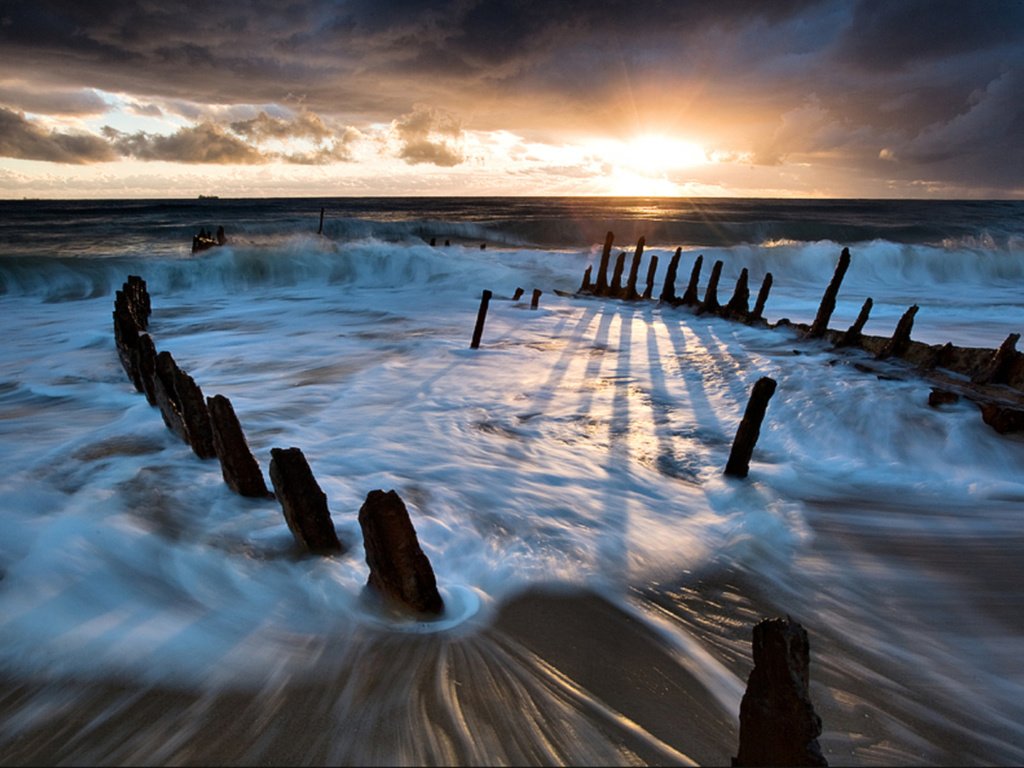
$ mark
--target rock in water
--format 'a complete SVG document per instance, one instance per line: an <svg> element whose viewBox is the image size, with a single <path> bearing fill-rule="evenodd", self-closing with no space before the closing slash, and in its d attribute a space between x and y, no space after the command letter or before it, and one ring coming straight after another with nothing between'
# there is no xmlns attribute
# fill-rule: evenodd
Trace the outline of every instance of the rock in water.
<svg viewBox="0 0 1024 768"><path fill-rule="evenodd" d="M430 562L422 550L404 503L395 491L372 490L367 496L358 516L363 535L367 563L371 571L367 585L389 600L405 605L420 613L437 615L443 611L444 605L436 586L436 581Z"/></svg>
<svg viewBox="0 0 1024 768"><path fill-rule="evenodd" d="M313 553L322 554L340 553L344 551L335 531L328 508L326 496L318 485L304 456L299 448L293 447L287 449L275 448L271 450L270 476L277 496L281 504L288 527L299 544Z"/></svg>
<svg viewBox="0 0 1024 768"><path fill-rule="evenodd" d="M788 617L762 620L753 629L753 652L754 664L740 708L739 754L732 760L732 766L828 766L817 741L822 729L821 719L815 712L809 696L809 643L807 633L801 625Z"/></svg>

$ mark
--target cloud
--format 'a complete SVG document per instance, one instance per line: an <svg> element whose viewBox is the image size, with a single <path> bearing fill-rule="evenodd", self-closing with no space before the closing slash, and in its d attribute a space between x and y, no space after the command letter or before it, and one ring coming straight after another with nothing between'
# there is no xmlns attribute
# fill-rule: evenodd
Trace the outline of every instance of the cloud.
<svg viewBox="0 0 1024 768"><path fill-rule="evenodd" d="M397 154L409 164L428 163L444 167L451 167L462 163L465 159L462 143L462 130L460 122L452 115L438 110L419 106L415 111L393 121L391 125L392 131L400 143L400 148Z"/></svg>
<svg viewBox="0 0 1024 768"><path fill-rule="evenodd" d="M1024 136L1024 71L1008 70L982 88L972 93L962 111L950 118L932 123L908 140L881 150L883 159L894 161L919 174L924 173L943 181L963 179L978 183L984 181L1020 185L1020 169L1024 167L1024 146L1019 137Z"/></svg>
<svg viewBox="0 0 1024 768"><path fill-rule="evenodd" d="M269 160L257 150L213 123L206 122L196 126L183 128L168 136L139 132L127 134L108 127L104 131L112 145L120 154L142 160L190 163L225 164L263 164Z"/></svg>
<svg viewBox="0 0 1024 768"><path fill-rule="evenodd" d="M255 119L232 122L230 128L234 132L256 141L271 139L307 138L317 142L323 142L333 135L319 116L309 111L302 112L292 119L269 117L265 111L261 111Z"/></svg>
<svg viewBox="0 0 1024 768"><path fill-rule="evenodd" d="M876 175L882 190L894 174L919 174L921 182L961 174L975 183L1019 189L1019 181L1009 184L1011 161L1019 157L1019 110L999 93L1024 72L1024 4L1018 0L824 0L681 2L666 0L566 0L555 4L531 0L308 0L232 2L201 0L91 4L73 0L1 1L0 47L6 52L0 102L30 113L86 115L101 108L101 93L117 94L122 108L145 114L182 117L193 126L168 137L142 133L112 137L114 149L134 157L196 163L332 163L351 159L350 131L390 125L392 153L409 164L447 168L468 163L466 133L509 130L527 141L555 146L591 138L663 133L699 142L720 157L751 158L771 169L809 161Z"/></svg>
<svg viewBox="0 0 1024 768"><path fill-rule="evenodd" d="M101 114L110 109L110 104L93 90L88 88L76 89L33 87L22 83L14 84L9 83L0 85L0 103L5 104L14 109L38 114L68 116L85 116Z"/></svg>
<svg viewBox="0 0 1024 768"><path fill-rule="evenodd" d="M842 58L864 68L889 71L922 64L949 57L994 50L1005 44L1019 44L1024 28L1024 4L1016 0L907 0L862 0L855 5L851 21L839 41L838 52Z"/></svg>
<svg viewBox="0 0 1024 768"><path fill-rule="evenodd" d="M24 115L5 108L0 107L0 156L58 163L81 164L116 160L116 154L105 141L92 135L66 132L47 131L26 119Z"/></svg>

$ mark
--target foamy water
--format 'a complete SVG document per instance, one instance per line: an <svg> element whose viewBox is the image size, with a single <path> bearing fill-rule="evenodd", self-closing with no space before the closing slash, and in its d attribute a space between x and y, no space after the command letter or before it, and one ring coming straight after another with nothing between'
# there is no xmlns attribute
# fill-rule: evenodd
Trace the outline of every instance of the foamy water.
<svg viewBox="0 0 1024 768"><path fill-rule="evenodd" d="M729 717L735 717L748 666L750 613L762 605L792 613L811 631L813 694L826 723L822 744L833 762L1024 761L1024 675L1017 560L1024 540L1024 442L992 432L969 402L929 409L928 386L912 376L885 380L852 367L855 359L800 340L789 331L753 328L660 305L566 298L600 250L459 242L433 247L416 238L332 237L253 231L226 247L195 256L155 243L110 253L26 254L1 259L5 337L0 353L0 494L5 535L0 540L0 667L10 679L131 680L194 690L267 688L273 680L310 679L355 662L366 631L404 636L480 634L505 602L529 585L583 586L605 596L659 633ZM265 475L271 447L300 447L324 491L346 554L327 558L298 555L277 502L240 498L224 485L217 462L197 459L130 384L116 356L111 319L113 293L130 273L145 277L153 301L150 335L210 395L228 396ZM846 327L869 295L876 306L865 332L886 336L909 304L919 304L914 339L993 347L1024 326L1021 250L870 241L856 244L831 327ZM449 608L439 624L396 621L372 613L360 599L367 573L356 515L368 491L394 488L405 501ZM704 253L706 278L714 259L726 262L719 297L727 300L740 267L749 267L753 293L768 270L775 278L765 316L810 322L844 242L810 241L685 248L676 291L681 293L694 256ZM746 482L721 473L751 387L763 375L779 381ZM551 753L512 752L499 734L464 733L466 754L480 759L605 760L583 736L596 720L573 709L580 733ZM480 350L468 348L482 288L494 291ZM358 763L424 759L416 753L330 753ZM553 684L550 672L521 660L525 691ZM506 650L483 644L477 669L507 668ZM675 244L654 242L646 250L660 256L656 295ZM8 737L49 716L43 707L6 727ZM379 712L410 689L373 693ZM404 664L424 664L434 657L409 651ZM538 310L528 308L532 288L544 290Z"/></svg>

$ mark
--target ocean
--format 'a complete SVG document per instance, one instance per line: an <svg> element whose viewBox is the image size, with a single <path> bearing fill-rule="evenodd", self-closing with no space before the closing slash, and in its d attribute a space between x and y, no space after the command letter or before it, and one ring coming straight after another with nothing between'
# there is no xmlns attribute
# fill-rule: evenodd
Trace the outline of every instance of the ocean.
<svg viewBox="0 0 1024 768"><path fill-rule="evenodd" d="M929 384L896 362L882 375L861 364L865 356L801 338L794 329L751 326L658 303L572 296L611 230L616 254L646 238L641 282L651 255L659 256L655 297L673 251L682 248L676 293L683 293L694 258L723 262L719 299L727 301L741 269L748 268L752 295L771 272L765 319L810 323L844 246L852 256L829 327L845 330L872 297L867 333L887 337L909 305L919 305L911 336L920 342L992 348L1024 327L1024 201L962 201L537 198L312 198L0 202L0 466L0 763L726 764L736 752L739 704L751 666L750 631L760 618L789 614L807 629L811 647L811 697L823 722L822 748L831 765L1024 763L1024 609L1019 571L1024 541L1024 440L992 431L969 401L929 408ZM207 394L229 397L265 477L272 447L299 447L324 492L346 554L324 557L298 553L277 501L241 498L226 487L217 461L198 459L132 386L118 360L111 316L115 294L130 274L145 278L152 301L149 334ZM377 614L361 597L368 574L357 515L368 491L393 489L404 499L447 606L441 621L425 622ZM751 386L764 375L778 381L745 481L722 474ZM192 254L192 235L222 226L227 245ZM493 292L479 350L469 346L483 289Z"/></svg>

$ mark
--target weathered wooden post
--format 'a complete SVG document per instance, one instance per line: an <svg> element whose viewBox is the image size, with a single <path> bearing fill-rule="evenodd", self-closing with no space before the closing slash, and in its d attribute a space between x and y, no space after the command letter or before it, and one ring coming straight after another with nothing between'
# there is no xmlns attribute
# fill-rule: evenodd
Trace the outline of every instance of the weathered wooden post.
<svg viewBox="0 0 1024 768"><path fill-rule="evenodd" d="M814 321L807 335L811 338L821 338L827 329L828 323L835 308L836 300L841 283L850 263L850 254L848 248L844 247L842 251L831 281L824 294Z"/></svg>
<svg viewBox="0 0 1024 768"><path fill-rule="evenodd" d="M717 260L713 266L703 301L699 305L698 312L703 313L708 312L717 314L721 308L717 295L718 286L723 266L722 260Z"/></svg>
<svg viewBox="0 0 1024 768"><path fill-rule="evenodd" d="M126 282L122 285L122 292L125 298L129 310L133 316L140 330L146 330L148 326L148 320L151 314L151 302L145 282L139 275L128 275Z"/></svg>
<svg viewBox="0 0 1024 768"><path fill-rule="evenodd" d="M537 309L539 305L539 299L543 292L539 289L533 289L531 303L531 309Z"/></svg>
<svg viewBox="0 0 1024 768"><path fill-rule="evenodd" d="M607 272L614 235L610 230L606 235L600 260L596 286L594 290L596 295L606 295L609 287L607 277Z"/></svg>
<svg viewBox="0 0 1024 768"><path fill-rule="evenodd" d="M692 306L699 304L698 293L698 284L703 262L703 254L697 256L692 268L688 285L681 300L681 304Z"/></svg>
<svg viewBox="0 0 1024 768"><path fill-rule="evenodd" d="M324 207L321 207L319 221L319 225L317 234L322 236L323 232L324 215L325 211Z"/></svg>
<svg viewBox="0 0 1024 768"><path fill-rule="evenodd" d="M739 276L732 296L725 308L723 315L737 319L745 319L749 311L749 304L748 269L743 267Z"/></svg>
<svg viewBox="0 0 1024 768"><path fill-rule="evenodd" d="M652 254L650 260L646 278L646 286L642 296L643 299L652 299L655 276L659 260L657 255Z"/></svg>
<svg viewBox="0 0 1024 768"><path fill-rule="evenodd" d="M912 329L914 318L919 308L917 305L912 305L899 320L892 336L882 347L876 355L876 359L884 359L894 356L900 356L905 352L910 343L910 334Z"/></svg>
<svg viewBox="0 0 1024 768"><path fill-rule="evenodd" d="M828 766L817 739L823 730L821 720L815 711L809 695L809 642L806 630L788 616L784 618L766 619L758 623L753 630L753 666L741 704L739 716L740 723L738 755L732 759L732 766Z"/></svg>
<svg viewBox="0 0 1024 768"><path fill-rule="evenodd" d="M638 240L632 260L630 272L626 287L622 297L628 300L635 300L639 298L636 288L641 260L645 244L645 239L642 235Z"/></svg>
<svg viewBox="0 0 1024 768"><path fill-rule="evenodd" d="M489 304L492 294L491 290L483 289L481 299L471 343L471 349L477 349L479 346L483 330L485 320Z"/></svg>
<svg viewBox="0 0 1024 768"><path fill-rule="evenodd" d="M514 301L518 301L522 297L524 293L524 289L521 287L517 287L514 292L512 299Z"/></svg>
<svg viewBox="0 0 1024 768"><path fill-rule="evenodd" d="M580 288L578 289L577 293L588 293L592 292L591 279L592 265L588 265L585 270Z"/></svg>
<svg viewBox="0 0 1024 768"><path fill-rule="evenodd" d="M157 354L154 366L154 394L165 425L185 442L189 443L188 433L174 386L178 367L171 354L165 350Z"/></svg>
<svg viewBox="0 0 1024 768"><path fill-rule="evenodd" d="M623 250L617 256L613 272L612 282L607 291L607 295L613 297L621 297L624 289L621 283L626 254Z"/></svg>
<svg viewBox="0 0 1024 768"><path fill-rule="evenodd" d="M395 491L374 490L369 492L358 514L359 523L362 530L366 560L370 573L367 586L391 603L396 603L423 614L439 615L444 609L443 600L437 589L435 576L429 560L423 552L404 503Z"/></svg>
<svg viewBox="0 0 1024 768"><path fill-rule="evenodd" d="M186 429L187 441L197 456L203 459L215 458L216 454L206 401L201 389L191 376L176 366L173 372L173 383L175 396Z"/></svg>
<svg viewBox="0 0 1024 768"><path fill-rule="evenodd" d="M994 353L986 365L971 379L972 383L982 385L997 383L1005 383L1008 369L1018 354L1016 350L1016 344L1020 338L1021 333L1011 333Z"/></svg>
<svg viewBox="0 0 1024 768"><path fill-rule="evenodd" d="M758 295L756 299L754 308L748 317L751 322L758 322L763 320L763 311L773 283L773 275L768 271L763 280Z"/></svg>
<svg viewBox="0 0 1024 768"><path fill-rule="evenodd" d="M1006 434L1024 431L1024 410L1012 408L996 403L990 402L981 405L982 420L1000 434Z"/></svg>
<svg viewBox="0 0 1024 768"><path fill-rule="evenodd" d="M238 419L231 403L227 397L218 394L207 398L207 406L210 418L214 446L221 465L222 475L229 488L241 496L261 498L272 497L267 487L260 467L250 450Z"/></svg>
<svg viewBox="0 0 1024 768"><path fill-rule="evenodd" d="M118 291L114 309L112 314L116 349L122 366L136 390L140 392L144 392L144 387L141 377L139 360L140 356L139 345L140 330L134 315L130 310L122 292Z"/></svg>
<svg viewBox="0 0 1024 768"><path fill-rule="evenodd" d="M675 294L675 283L677 276L678 266L682 251L681 247L678 246L668 265L662 291L659 298L661 302L670 303L674 303L678 300Z"/></svg>
<svg viewBox="0 0 1024 768"><path fill-rule="evenodd" d="M753 386L749 400L735 437L724 473L737 478L746 478L749 472L749 465L755 445L757 441L768 404L776 389L777 382L769 377L762 377Z"/></svg>
<svg viewBox="0 0 1024 768"><path fill-rule="evenodd" d="M871 310L873 306L873 301L869 296L863 304L858 316L855 321L836 344L837 347L858 346L861 340L863 328L867 321Z"/></svg>
<svg viewBox="0 0 1024 768"><path fill-rule="evenodd" d="M338 538L328 509L326 496L318 485L304 456L299 448L293 447L287 449L275 448L271 449L270 475L276 496L281 504L286 522L297 543L308 551L319 554L341 553L345 550Z"/></svg>
<svg viewBox="0 0 1024 768"><path fill-rule="evenodd" d="M154 380L155 374L155 364L157 353L154 342L149 334L138 334L138 353L139 371L145 395L149 404L153 406L157 405Z"/></svg>

